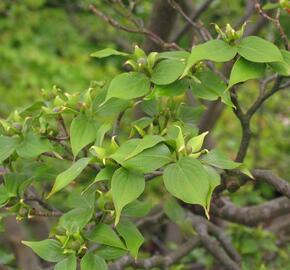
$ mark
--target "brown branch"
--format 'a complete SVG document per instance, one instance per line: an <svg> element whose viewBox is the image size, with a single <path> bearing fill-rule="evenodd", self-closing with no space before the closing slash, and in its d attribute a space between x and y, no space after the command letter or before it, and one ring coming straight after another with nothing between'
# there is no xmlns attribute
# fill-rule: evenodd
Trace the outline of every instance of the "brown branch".
<svg viewBox="0 0 290 270"><path fill-rule="evenodd" d="M258 12L262 17L271 22L273 22L278 31L281 38L283 42L286 49L287 50L289 50L289 42L284 30L280 22L280 18L279 20L280 14L280 9L278 9L276 14L275 18L272 17L265 13L260 4L259 0L255 0L255 7Z"/></svg>
<svg viewBox="0 0 290 270"><path fill-rule="evenodd" d="M119 22L105 14L99 10L97 9L95 5L91 4L89 8L93 13L112 26L118 29L122 30L126 32L140 34L147 36L153 41L157 44L161 46L165 49L171 49L182 50L182 48L177 45L178 44L172 43L168 43L164 41L164 40L154 33L145 28L132 28L125 26L121 25Z"/></svg>
<svg viewBox="0 0 290 270"><path fill-rule="evenodd" d="M188 17L187 22L187 24L174 36L172 40L175 42L178 42L182 37L190 28L192 26L197 25L194 27L196 27L200 30L201 25L196 23L194 23L208 8L210 5L214 0L207 0L203 2L203 3L194 13L191 17Z"/></svg>
<svg viewBox="0 0 290 270"><path fill-rule="evenodd" d="M151 258L145 259L135 260L130 256L125 256L113 263L109 265L109 269L112 270L121 270L125 269L126 266L131 266L137 268L147 269L151 269L155 267L162 267L162 269L165 269L170 266L177 262L182 258L185 256L199 244L199 239L197 238L193 238L182 244L184 245L179 246L177 250L173 251L168 254L164 256L158 255L152 256Z"/></svg>
<svg viewBox="0 0 290 270"><path fill-rule="evenodd" d="M228 201L224 200L220 198L220 203L224 205L220 209L212 208L214 215L218 216L223 219L233 222L249 226L254 226L258 224L275 218L282 215L289 214L290 212L290 200L286 197L281 197L264 203L260 205L254 206L238 207Z"/></svg>

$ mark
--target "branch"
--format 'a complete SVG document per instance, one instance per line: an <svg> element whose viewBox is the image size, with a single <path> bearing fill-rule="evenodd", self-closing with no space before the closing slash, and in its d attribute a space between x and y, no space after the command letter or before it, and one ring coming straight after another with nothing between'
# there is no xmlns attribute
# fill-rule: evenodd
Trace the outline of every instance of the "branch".
<svg viewBox="0 0 290 270"><path fill-rule="evenodd" d="M126 266L130 266L138 268L147 269L151 269L155 267L162 267L162 269L165 269L170 266L177 262L186 255L199 244L199 239L197 238L192 238L179 247L178 248L177 250L173 251L168 254L164 256L158 255L152 256L151 258L145 259L135 260L130 256L125 256L113 263L109 265L109 269L112 270L121 270L125 269Z"/></svg>
<svg viewBox="0 0 290 270"><path fill-rule="evenodd" d="M165 49L169 49L182 50L182 48L177 45L178 44L172 43L168 43L164 41L164 40L154 33L143 27L144 28L130 28L126 26L121 25L119 22L105 14L99 10L92 3L89 7L89 8L92 12L103 20L115 28L122 30L126 32L140 34L147 36L153 41L157 44L161 46Z"/></svg>
<svg viewBox="0 0 290 270"><path fill-rule="evenodd" d="M255 0L255 7L260 15L267 20L274 23L276 27L283 42L286 49L287 50L289 50L289 44L288 39L282 26L281 25L279 17L280 17L280 9L278 9L276 14L275 18L274 18L270 16L266 13L263 10L260 4L259 0Z"/></svg>
<svg viewBox="0 0 290 270"><path fill-rule="evenodd" d="M214 0L207 0L203 2L203 3L194 13L190 18L187 16L189 18L185 19L187 20L187 24L174 36L172 40L175 42L178 42L185 33L189 30L191 26L197 27L197 28L200 32L200 27L202 27L202 26L196 23L194 23L202 14L203 13L207 10L210 5ZM197 26L194 26L195 25Z"/></svg>
<svg viewBox="0 0 290 270"><path fill-rule="evenodd" d="M212 208L213 214L221 218L232 222L241 224L249 226L254 226L262 222L264 222L282 215L289 214L290 212L290 200L286 197L281 197L264 203L260 205L255 206L237 207L232 203L228 201L224 200L220 198L220 203L224 205L220 209Z"/></svg>

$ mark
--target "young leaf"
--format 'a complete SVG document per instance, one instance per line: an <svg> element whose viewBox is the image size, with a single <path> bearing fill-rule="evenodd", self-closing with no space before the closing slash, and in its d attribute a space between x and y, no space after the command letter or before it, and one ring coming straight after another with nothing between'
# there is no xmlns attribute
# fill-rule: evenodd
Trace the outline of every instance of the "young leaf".
<svg viewBox="0 0 290 270"><path fill-rule="evenodd" d="M100 223L87 235L87 239L94 242L106 245L113 247L124 249L126 249L126 248L123 243L115 232L110 226L106 224Z"/></svg>
<svg viewBox="0 0 290 270"><path fill-rule="evenodd" d="M228 88L232 87L235 84L249 80L259 78L263 76L265 72L266 66L265 64L260 63L256 63L248 61L244 58L240 57L235 63L231 71Z"/></svg>
<svg viewBox="0 0 290 270"><path fill-rule="evenodd" d="M91 158L82 158L75 162L70 168L58 175L51 191L47 197L48 198L66 186L74 180L85 168L89 163L90 159Z"/></svg>
<svg viewBox="0 0 290 270"><path fill-rule="evenodd" d="M164 141L164 138L160 136L156 135L147 135L143 138L142 138L136 146L134 150L125 158L125 160L129 159L137 155L146 149L150 148L154 146L163 141Z"/></svg>
<svg viewBox="0 0 290 270"><path fill-rule="evenodd" d="M115 225L118 224L121 214L123 207L135 200L142 194L145 188L145 180L143 175L121 168L114 173L111 184L112 194L113 200L115 207L116 212Z"/></svg>
<svg viewBox="0 0 290 270"><path fill-rule="evenodd" d="M202 60L210 60L216 62L225 62L231 60L235 56L237 52L237 48L235 46L231 46L227 43L225 41L219 40L212 40L205 43L201 44L200 44L192 48L191 54L187 61L186 67L181 77L182 77L186 76L190 68L196 63Z"/></svg>
<svg viewBox="0 0 290 270"><path fill-rule="evenodd" d="M16 151L19 156L23 158L32 158L36 157L45 152L51 151L52 147L50 143L47 139L42 139L38 136L32 133L33 132L28 132L30 133L25 134L22 139L20 144L16 147Z"/></svg>
<svg viewBox="0 0 290 270"><path fill-rule="evenodd" d="M174 196L187 203L194 204L198 204L202 206L206 209L207 197L210 186L209 185L208 175L202 165L198 160L188 157L182 157L177 163L167 166L164 172L163 177L165 186L168 191Z"/></svg>
<svg viewBox="0 0 290 270"><path fill-rule="evenodd" d="M143 74L135 72L131 72L129 73L123 73L118 75L112 80L108 89L107 94L105 101L105 102L111 98L115 97L116 98L123 99L127 100L132 99L146 95L149 92L150 88L150 82L148 78Z"/></svg>
<svg viewBox="0 0 290 270"><path fill-rule="evenodd" d="M135 224L128 220L121 220L116 227L117 232L118 232L125 241L126 245L132 256L136 259L138 254L139 249L143 243L144 239L142 235L139 231Z"/></svg>
<svg viewBox="0 0 290 270"><path fill-rule="evenodd" d="M95 145L98 146L102 146L102 145L105 135L111 128L112 127L111 124L107 123L105 123L99 127L96 133L96 138Z"/></svg>
<svg viewBox="0 0 290 270"><path fill-rule="evenodd" d="M189 57L190 53L186 51L168 51L164 52L158 53L158 59L172 59L185 60Z"/></svg>
<svg viewBox="0 0 290 270"><path fill-rule="evenodd" d="M119 258L125 255L127 252L126 250L118 248L107 246L101 246L95 253L106 260L114 260Z"/></svg>
<svg viewBox="0 0 290 270"><path fill-rule="evenodd" d="M0 185L0 207L2 207L6 204L7 204L8 201L10 197L10 195L5 186L4 185Z"/></svg>
<svg viewBox="0 0 290 270"><path fill-rule="evenodd" d="M178 60L172 60L168 59L162 61L157 64L153 70L151 81L155 84L160 85L164 85L172 83L177 80L182 73L184 69L185 65L184 63Z"/></svg>
<svg viewBox="0 0 290 270"><path fill-rule="evenodd" d="M121 52L111 48L106 48L95 52L90 55L91 57L102 58L108 57L114 55L124 56L128 56L128 54L123 52Z"/></svg>
<svg viewBox="0 0 290 270"><path fill-rule="evenodd" d="M55 265L54 270L76 270L77 268L77 260L75 255L74 254L70 254L68 257L59 262Z"/></svg>
<svg viewBox="0 0 290 270"><path fill-rule="evenodd" d="M207 154L203 156L202 157L201 161L206 164L208 164L215 167L223 169L233 169L237 168L242 164L231 160L228 156L221 151L217 149L213 149L215 150L212 150Z"/></svg>
<svg viewBox="0 0 290 270"><path fill-rule="evenodd" d="M59 220L59 226L60 226L65 229L68 233L72 234L80 232L86 225L90 220L93 214L93 209L91 208L75 208L61 216Z"/></svg>
<svg viewBox="0 0 290 270"><path fill-rule="evenodd" d="M179 224L183 223L186 218L186 215L185 211L172 196L171 198L165 201L164 206L164 211L165 213L169 218L171 220L177 224Z"/></svg>
<svg viewBox="0 0 290 270"><path fill-rule="evenodd" d="M45 239L47 240L37 241L30 241L32 242L26 241L22 241L23 244L31 248L38 256L47 261L52 262L56 262L60 261L65 258L61 245L58 241L51 239Z"/></svg>
<svg viewBox="0 0 290 270"><path fill-rule="evenodd" d="M83 257L80 264L81 266L81 270L93 270L91 269L98 270L106 270L108 269L107 265L105 261L102 257L95 255L91 252L87 252Z"/></svg>
<svg viewBox="0 0 290 270"><path fill-rule="evenodd" d="M172 161L170 152L167 146L161 143L150 148L145 150L139 154L127 160L124 158L131 154L137 146L142 139L133 139L128 141L123 144L120 147L111 157L113 159L123 166L123 167L144 173L148 173L152 172L168 163Z"/></svg>
<svg viewBox="0 0 290 270"><path fill-rule="evenodd" d="M15 150L18 142L16 138L13 138L5 136L0 136L0 164L10 156Z"/></svg>
<svg viewBox="0 0 290 270"><path fill-rule="evenodd" d="M70 139L72 151L74 156L76 157L80 150L95 140L96 136L95 120L91 119L84 114L80 114L74 119L73 120L70 127Z"/></svg>
<svg viewBox="0 0 290 270"><path fill-rule="evenodd" d="M276 62L283 61L283 58L280 51L279 50L274 44L259 37L253 36L248 36L241 40L241 41L237 46L238 53L243 57L249 61L260 63Z"/></svg>
<svg viewBox="0 0 290 270"><path fill-rule="evenodd" d="M201 148L203 144L205 137L208 133L208 132L209 131L205 132L197 136L193 137L188 141L187 145L191 148L191 152L193 153L198 152Z"/></svg>

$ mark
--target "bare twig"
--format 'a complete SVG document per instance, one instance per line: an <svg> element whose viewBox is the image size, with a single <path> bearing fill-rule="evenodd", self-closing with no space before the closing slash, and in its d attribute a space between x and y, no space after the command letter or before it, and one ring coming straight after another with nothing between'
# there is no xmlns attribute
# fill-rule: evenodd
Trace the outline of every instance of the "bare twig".
<svg viewBox="0 0 290 270"><path fill-rule="evenodd" d="M140 34L144 35L149 36L151 40L160 45L165 49L169 49L184 50L176 44L174 43L168 43L164 41L164 40L154 33L145 28L132 28L125 26L121 25L119 22L105 14L99 10L97 9L95 5L91 4L89 7L92 12L106 22L112 26L118 29L122 30L126 32Z"/></svg>

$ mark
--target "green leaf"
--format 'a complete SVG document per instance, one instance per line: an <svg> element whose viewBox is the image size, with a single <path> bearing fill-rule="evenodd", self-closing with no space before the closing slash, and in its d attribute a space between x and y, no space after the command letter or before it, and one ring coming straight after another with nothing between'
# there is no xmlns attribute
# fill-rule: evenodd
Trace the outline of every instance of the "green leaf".
<svg viewBox="0 0 290 270"><path fill-rule="evenodd" d="M28 132L30 133L25 134L22 139L20 144L16 147L16 151L19 156L23 158L32 158L36 157L45 152L51 151L52 147L50 143L47 139L42 139L38 136L32 132Z"/></svg>
<svg viewBox="0 0 290 270"><path fill-rule="evenodd" d="M164 211L165 213L169 218L171 220L177 224L179 224L183 223L186 218L186 215L185 211L172 196L171 198L165 201L164 206Z"/></svg>
<svg viewBox="0 0 290 270"><path fill-rule="evenodd" d="M184 63L178 60L173 60L167 59L169 60L164 60L158 63L153 70L152 76L151 79L152 82L159 85L163 85L170 84L177 80L182 73L184 69L185 65Z"/></svg>
<svg viewBox="0 0 290 270"><path fill-rule="evenodd" d="M258 78L263 77L264 73L265 73L266 65L264 64L259 63L255 63L248 61L244 58L240 57L235 63L231 71L228 88L229 88L235 84L249 80Z"/></svg>
<svg viewBox="0 0 290 270"><path fill-rule="evenodd" d="M121 52L111 48L106 48L95 52L90 55L91 57L102 58L108 57L114 55L124 56L128 56L128 54L123 52Z"/></svg>
<svg viewBox="0 0 290 270"><path fill-rule="evenodd" d="M126 249L126 248L121 240L116 233L109 225L100 223L87 235L87 239L94 242L106 245L113 247L121 248L122 249Z"/></svg>
<svg viewBox="0 0 290 270"><path fill-rule="evenodd" d="M282 55L284 60L280 62L273 62L268 64L272 67L272 69L275 71L279 74L283 75L284 76L290 76L290 52L285 50L281 50Z"/></svg>
<svg viewBox="0 0 290 270"><path fill-rule="evenodd" d="M115 225L118 224L121 214L122 209L128 204L137 199L143 192L145 188L145 180L143 175L127 170L123 168L119 168L114 174L111 183L111 187L113 200L116 212Z"/></svg>
<svg viewBox="0 0 290 270"><path fill-rule="evenodd" d="M280 51L279 50L274 44L259 37L253 36L248 36L241 40L241 42L237 45L238 53L243 57L249 61L261 63L276 62L283 61L283 58Z"/></svg>
<svg viewBox="0 0 290 270"><path fill-rule="evenodd" d="M210 186L209 184L208 175L202 165L198 160L188 157L182 157L177 163L167 166L164 171L163 176L165 186L168 191L174 196L187 203L194 204L198 204L202 206L206 209L207 199L208 194Z"/></svg>
<svg viewBox="0 0 290 270"><path fill-rule="evenodd" d="M233 59L237 52L237 48L235 46L231 46L227 43L225 41L219 40L212 40L205 43L201 44L200 44L192 48L191 54L187 61L186 67L181 77L182 77L186 76L190 68L196 63L202 60L210 60L216 62L225 62L230 60Z"/></svg>
<svg viewBox="0 0 290 270"><path fill-rule="evenodd" d="M0 136L0 164L10 156L15 151L18 141L16 138L13 138L5 136Z"/></svg>
<svg viewBox="0 0 290 270"><path fill-rule="evenodd" d="M189 84L188 80L178 80L170 84L164 85L155 85L153 91L158 96L178 96L182 94L188 90L189 88Z"/></svg>
<svg viewBox="0 0 290 270"><path fill-rule="evenodd" d="M95 120L91 119L84 114L80 114L74 119L73 120L70 127L70 139L72 151L74 156L76 157L80 150L95 140L96 136Z"/></svg>
<svg viewBox="0 0 290 270"><path fill-rule="evenodd" d="M82 158L75 162L70 168L58 175L51 191L47 197L48 198L66 186L74 180L85 168L89 163L91 158Z"/></svg>
<svg viewBox="0 0 290 270"><path fill-rule="evenodd" d="M128 220L121 220L117 226L116 229L117 231L125 241L126 245L132 256L136 259L137 259L139 249L144 242L144 239L142 235L137 228L135 224Z"/></svg>
<svg viewBox="0 0 290 270"><path fill-rule="evenodd" d="M3 207L8 201L10 197L10 195L5 186L4 185L0 185L0 207Z"/></svg>
<svg viewBox="0 0 290 270"><path fill-rule="evenodd" d="M223 169L233 169L238 168L241 164L242 163L235 162L230 159L226 154L221 151L217 149L213 149L215 150L211 150L208 154L202 156L201 161L206 164L208 164L215 167Z"/></svg>
<svg viewBox="0 0 290 270"><path fill-rule="evenodd" d="M150 211L152 207L152 205L151 201L147 200L148 201L141 201L137 200L128 204L123 208L122 212L122 216L137 217L143 217L147 215Z"/></svg>
<svg viewBox="0 0 290 270"><path fill-rule="evenodd" d="M209 212L211 199L212 195L213 192L216 187L220 185L221 181L221 177L220 176L216 170L209 166L204 166L208 174L209 184L210 184L210 188L208 192L207 199L207 203L206 208L208 213Z"/></svg>
<svg viewBox="0 0 290 270"><path fill-rule="evenodd" d="M203 99L210 100L215 100L223 95L224 92L226 88L226 84L224 82L218 75L213 72L209 70L206 70L196 74L194 75L199 79L200 83L197 82L193 80L191 80L191 88L193 92L194 96L196 96Z"/></svg>
<svg viewBox="0 0 290 270"><path fill-rule="evenodd" d="M192 153L197 152L200 150L203 144L205 137L208 133L208 132L209 131L205 132L197 136L191 138L187 143L187 144L191 149L191 151Z"/></svg>
<svg viewBox="0 0 290 270"><path fill-rule="evenodd" d="M147 135L140 140L139 141L134 150L127 156L126 156L125 160L129 159L137 155L146 149L150 148L158 144L159 143L164 141L164 138L158 135Z"/></svg>
<svg viewBox="0 0 290 270"><path fill-rule="evenodd" d="M90 220L93 214L93 209L91 208L75 208L61 216L59 220L59 226L60 226L65 229L68 233L73 234L81 231L87 224Z"/></svg>
<svg viewBox="0 0 290 270"><path fill-rule="evenodd" d="M83 257L80 264L81 266L81 270L106 270L108 269L107 265L105 261L102 257L92 254L94 253L88 252Z"/></svg>
<svg viewBox="0 0 290 270"><path fill-rule="evenodd" d="M51 239L45 239L47 240L37 241L22 241L23 244L31 248L38 256L47 261L52 262L57 262L63 260L65 257L61 245L58 241Z"/></svg>
<svg viewBox="0 0 290 270"><path fill-rule="evenodd" d="M96 249L96 254L105 259L106 260L114 260L118 258L123 257L127 252L126 250L118 248L107 246L101 246L97 251Z"/></svg>
<svg viewBox="0 0 290 270"><path fill-rule="evenodd" d="M75 255L73 253L66 258L59 262L55 265L54 270L76 270L77 268L77 260Z"/></svg>
<svg viewBox="0 0 290 270"><path fill-rule="evenodd" d="M132 153L139 143L141 139L134 139L127 141L120 146L120 148L110 157L126 168L144 173L148 173L152 172L168 163L172 161L171 154L167 146L161 143L151 148L145 150L139 154L125 161L125 157L126 157Z"/></svg>
<svg viewBox="0 0 290 270"><path fill-rule="evenodd" d="M96 138L95 145L98 146L102 146L105 135L112 127L111 124L107 123L105 123L99 127L96 133Z"/></svg>
<svg viewBox="0 0 290 270"><path fill-rule="evenodd" d="M109 87L105 101L105 102L111 98L115 97L116 98L128 100L143 96L147 94L149 92L150 88L150 82L148 78L143 74L135 72L131 72L129 73L125 73L117 75L111 82Z"/></svg>

